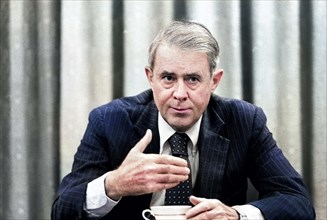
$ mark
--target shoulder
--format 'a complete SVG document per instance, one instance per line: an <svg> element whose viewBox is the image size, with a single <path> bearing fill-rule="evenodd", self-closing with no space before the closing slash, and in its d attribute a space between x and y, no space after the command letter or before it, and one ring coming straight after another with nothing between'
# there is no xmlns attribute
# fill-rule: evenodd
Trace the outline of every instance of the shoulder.
<svg viewBox="0 0 327 220"><path fill-rule="evenodd" d="M136 117L144 111L144 109L149 108L155 108L152 92L151 90L147 90L135 96L122 97L122 98L115 99L110 102L95 108L91 111L90 116L95 115L100 115L103 117L108 117L109 115L112 117L127 116L132 117Z"/></svg>
<svg viewBox="0 0 327 220"><path fill-rule="evenodd" d="M246 101L238 99L231 98L227 98L215 95L212 95L210 102L210 106L215 109L224 113L236 112L248 114L246 113L252 113L261 108L257 106L256 105Z"/></svg>
<svg viewBox="0 0 327 220"><path fill-rule="evenodd" d="M247 123L251 123L251 121L255 121L258 119L264 123L265 123L266 119L265 113L263 111L260 107L252 103L242 100L238 99L221 97L216 95L212 95L208 108L215 112L222 120L226 123L233 121L246 121Z"/></svg>

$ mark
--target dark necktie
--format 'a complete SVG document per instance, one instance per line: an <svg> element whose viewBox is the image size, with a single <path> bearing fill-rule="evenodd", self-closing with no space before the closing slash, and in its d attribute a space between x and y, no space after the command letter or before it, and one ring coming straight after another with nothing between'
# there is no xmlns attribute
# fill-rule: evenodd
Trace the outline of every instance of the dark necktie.
<svg viewBox="0 0 327 220"><path fill-rule="evenodd" d="M172 188L166 190L165 201L165 205L190 205L189 198L192 193L192 187L191 172L188 179L189 180L187 180ZM186 133L177 133L177 132L173 135L172 135L168 141L171 147L172 155L175 156L182 158L186 160L187 160L190 169L190 164L188 158L187 145L189 138Z"/></svg>

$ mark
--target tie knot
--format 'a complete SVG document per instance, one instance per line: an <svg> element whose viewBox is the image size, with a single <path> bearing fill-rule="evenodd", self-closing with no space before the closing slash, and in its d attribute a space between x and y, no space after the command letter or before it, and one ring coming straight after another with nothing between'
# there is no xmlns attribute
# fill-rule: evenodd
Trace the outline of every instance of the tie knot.
<svg viewBox="0 0 327 220"><path fill-rule="evenodd" d="M172 155L177 156L183 156L187 157L188 155L187 149L187 145L189 138L187 134L183 133L179 133L175 132L168 140L171 147Z"/></svg>

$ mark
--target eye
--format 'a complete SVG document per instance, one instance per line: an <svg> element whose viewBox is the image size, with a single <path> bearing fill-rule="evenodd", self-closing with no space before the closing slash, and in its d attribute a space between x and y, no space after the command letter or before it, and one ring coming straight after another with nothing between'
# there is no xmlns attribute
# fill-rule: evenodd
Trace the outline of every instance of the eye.
<svg viewBox="0 0 327 220"><path fill-rule="evenodd" d="M168 82L172 82L174 80L173 76L170 75L166 75L162 77L164 81Z"/></svg>
<svg viewBox="0 0 327 220"><path fill-rule="evenodd" d="M172 76L164 76L164 78L163 76L164 80L170 81L174 79L173 78Z"/></svg>
<svg viewBox="0 0 327 220"><path fill-rule="evenodd" d="M191 76L187 77L186 81L191 84L195 84L199 82L200 82L200 81L199 77L195 76Z"/></svg>

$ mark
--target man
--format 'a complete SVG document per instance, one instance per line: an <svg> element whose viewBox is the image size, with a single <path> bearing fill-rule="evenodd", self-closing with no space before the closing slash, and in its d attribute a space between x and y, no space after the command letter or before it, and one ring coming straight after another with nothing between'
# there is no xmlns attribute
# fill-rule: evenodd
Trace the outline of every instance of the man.
<svg viewBox="0 0 327 220"><path fill-rule="evenodd" d="M160 31L149 48L149 66L144 69L151 89L136 96L118 99L95 109L90 113L88 126L74 159L72 172L65 177L60 185L59 194L52 207L52 219L85 219L89 218L118 219L141 219L141 211L152 205L166 205L166 194L186 182L191 183L191 196L187 195L186 200L193 206L186 214L187 219L315 219L315 212L301 177L282 154L266 125L266 117L261 109L244 101L222 98L213 94L221 79L224 71L216 66L219 53L218 44L207 28L198 23L186 21L176 21ZM171 155L174 150L170 141L173 134L186 136L187 158L181 158ZM247 177L259 192L259 199L246 205Z"/></svg>

